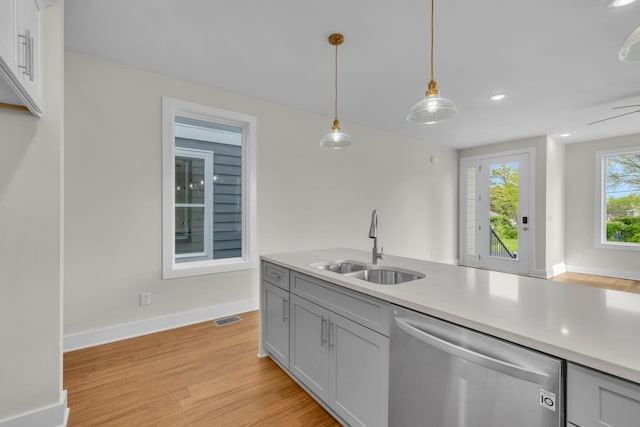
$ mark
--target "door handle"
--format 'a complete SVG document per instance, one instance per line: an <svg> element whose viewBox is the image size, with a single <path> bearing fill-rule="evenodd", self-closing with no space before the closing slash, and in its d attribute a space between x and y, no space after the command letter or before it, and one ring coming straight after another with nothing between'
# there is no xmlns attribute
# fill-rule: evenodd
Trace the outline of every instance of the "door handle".
<svg viewBox="0 0 640 427"><path fill-rule="evenodd" d="M280 280L281 276L278 275L274 273L268 272L266 272L266 275L271 278L276 280Z"/></svg>
<svg viewBox="0 0 640 427"><path fill-rule="evenodd" d="M333 334L332 333L332 329L336 327L336 324L333 322L329 321L329 325L328 334L329 335L328 339L329 345L329 349L331 349L335 344L335 330Z"/></svg>
<svg viewBox="0 0 640 427"><path fill-rule="evenodd" d="M287 298L283 298L283 322L286 322L289 318L289 302Z"/></svg>
<svg viewBox="0 0 640 427"><path fill-rule="evenodd" d="M326 323L328 320L323 316L321 323L321 348L327 341L327 339L326 334L327 336L326 329Z"/></svg>
<svg viewBox="0 0 640 427"><path fill-rule="evenodd" d="M459 358L466 360L475 364L507 375L538 384L544 384L548 377L547 373L539 372L482 354L469 349L464 348L440 338L434 336L422 330L414 324L410 324L408 320L396 317L394 320L400 329L417 339L438 349Z"/></svg>

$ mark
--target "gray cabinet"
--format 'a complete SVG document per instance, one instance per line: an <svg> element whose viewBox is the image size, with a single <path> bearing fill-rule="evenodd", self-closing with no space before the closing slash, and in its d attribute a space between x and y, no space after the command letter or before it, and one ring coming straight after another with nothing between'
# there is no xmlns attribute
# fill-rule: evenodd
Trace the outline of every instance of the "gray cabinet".
<svg viewBox="0 0 640 427"><path fill-rule="evenodd" d="M33 114L39 116L41 112L40 85L41 81L40 64L40 3L35 0L0 0L0 102L7 104L26 106Z"/></svg>
<svg viewBox="0 0 640 427"><path fill-rule="evenodd" d="M314 291L312 284L316 280L292 271L291 317L290 330L290 371L295 377L349 425L356 426L386 426L388 415L388 380L389 338L329 309L310 301L295 294L296 277L305 281L305 296L312 296L320 303L335 308L334 304L326 304L326 299L337 302L331 298L334 285L322 281ZM362 295L365 306L376 307L385 306L385 303ZM378 318L368 319L367 323L377 323ZM353 307L353 301L347 298L349 306ZM355 293L349 297L358 299ZM371 312L378 312L375 308Z"/></svg>
<svg viewBox="0 0 640 427"><path fill-rule="evenodd" d="M264 344L266 351L282 365L287 369L289 365L289 292L282 289L265 281L263 284L263 305L262 318L264 330Z"/></svg>
<svg viewBox="0 0 640 427"><path fill-rule="evenodd" d="M329 405L345 420L352 426L386 426L388 417L388 383L389 361L389 339L384 336L339 315L331 315L329 319Z"/></svg>
<svg viewBox="0 0 640 427"><path fill-rule="evenodd" d="M582 427L637 427L640 423L640 385L611 376L573 363L569 363L567 375L567 425Z"/></svg>
<svg viewBox="0 0 640 427"><path fill-rule="evenodd" d="M288 269L268 262L262 262L261 267L262 284L261 291L261 335L262 351L266 351L271 357L287 370L289 366L289 308L289 277L290 273Z"/></svg>
<svg viewBox="0 0 640 427"><path fill-rule="evenodd" d="M329 398L328 385L329 378L328 335L329 311L296 295L291 295L291 314L290 335L291 339L290 350L290 370L292 374L320 399L326 402Z"/></svg>
<svg viewBox="0 0 640 427"><path fill-rule="evenodd" d="M262 276L263 280L273 284L283 289L284 290L289 291L289 281L290 271L286 268L267 262L262 262Z"/></svg>

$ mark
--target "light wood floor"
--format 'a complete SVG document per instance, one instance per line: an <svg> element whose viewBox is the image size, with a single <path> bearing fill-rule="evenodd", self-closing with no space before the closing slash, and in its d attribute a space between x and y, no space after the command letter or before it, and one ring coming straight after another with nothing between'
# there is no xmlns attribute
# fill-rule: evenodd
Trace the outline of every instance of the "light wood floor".
<svg viewBox="0 0 640 427"><path fill-rule="evenodd" d="M120 427L161 426L340 426L336 421L273 362L268 358L258 359L258 311L239 315L243 321L217 328L212 321L95 347L64 353L64 387L68 392L70 412L69 426L116 426Z"/></svg>
<svg viewBox="0 0 640 427"><path fill-rule="evenodd" d="M631 292L636 293L640 293L640 281L591 275L579 273L568 272L555 276L551 280L562 282L573 283L595 287Z"/></svg>

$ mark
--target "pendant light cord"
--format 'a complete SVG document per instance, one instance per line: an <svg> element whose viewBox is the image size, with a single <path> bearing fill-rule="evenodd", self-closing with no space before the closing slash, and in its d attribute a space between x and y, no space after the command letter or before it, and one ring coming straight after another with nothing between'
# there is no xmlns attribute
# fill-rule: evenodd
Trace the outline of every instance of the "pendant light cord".
<svg viewBox="0 0 640 427"><path fill-rule="evenodd" d="M430 67L431 73L431 81L435 80L434 79L434 25L434 6L435 0L432 0L431 3L431 57L431 63Z"/></svg>
<svg viewBox="0 0 640 427"><path fill-rule="evenodd" d="M335 99L334 110L335 114L334 121L338 121L338 46L336 43L335 48Z"/></svg>

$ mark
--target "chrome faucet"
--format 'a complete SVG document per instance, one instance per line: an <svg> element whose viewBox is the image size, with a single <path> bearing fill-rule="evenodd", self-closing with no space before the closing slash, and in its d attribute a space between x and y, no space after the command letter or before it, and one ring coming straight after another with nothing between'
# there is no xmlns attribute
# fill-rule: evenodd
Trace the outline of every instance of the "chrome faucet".
<svg viewBox="0 0 640 427"><path fill-rule="evenodd" d="M370 228L369 233L369 238L375 239L374 240L372 252L372 263L376 266L378 259L383 259L383 247L378 253L377 242L377 211L373 209Z"/></svg>

